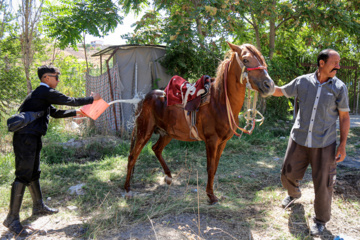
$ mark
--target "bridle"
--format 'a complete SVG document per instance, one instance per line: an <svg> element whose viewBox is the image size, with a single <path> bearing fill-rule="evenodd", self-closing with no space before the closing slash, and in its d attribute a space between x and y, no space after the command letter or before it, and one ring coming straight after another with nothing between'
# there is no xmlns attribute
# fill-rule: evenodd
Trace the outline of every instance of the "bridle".
<svg viewBox="0 0 360 240"><path fill-rule="evenodd" d="M267 70L266 66L262 66L258 60L260 66L252 68L247 68L240 59L237 52L235 52L236 57L237 61L240 66L241 70L240 83L242 84L244 79L247 81L246 86L248 89L247 105L247 109L246 116L244 113L244 117L246 120L246 125L243 129L236 124L231 107L227 92L227 74L230 62L230 61L226 64L224 74L224 86L225 90L226 106L229 123L231 129L237 137L241 137L243 132L250 135L254 129L256 122L261 122L260 125L262 125L264 118L262 114L256 109L256 105L258 92L256 90L254 94L253 105L250 109L251 101L251 90L255 90L251 86L250 82L248 78L248 72L256 70ZM256 119L256 115L260 115L261 117L260 119ZM239 129L242 133L240 134L235 131ZM246 129L251 125L251 130Z"/></svg>
<svg viewBox="0 0 360 240"><path fill-rule="evenodd" d="M240 78L240 82L242 85L242 81L243 77L247 80L246 87L251 90L255 90L251 87L251 85L248 78L248 73L249 71L258 70L266 70L267 72L267 67L261 65L259 61L256 57L255 55L255 57L257 60L260 66L252 68L247 68L240 59L237 52L235 52L236 59L238 63L239 64L242 71Z"/></svg>

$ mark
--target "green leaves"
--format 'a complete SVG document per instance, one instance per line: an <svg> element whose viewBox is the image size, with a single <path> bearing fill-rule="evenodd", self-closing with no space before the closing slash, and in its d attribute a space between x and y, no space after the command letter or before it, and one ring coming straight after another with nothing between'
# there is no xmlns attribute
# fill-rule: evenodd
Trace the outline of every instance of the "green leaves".
<svg viewBox="0 0 360 240"><path fill-rule="evenodd" d="M165 44L168 48L167 55L161 61L163 65L170 71L170 74L177 74L191 80L197 79L204 74L214 76L218 62L221 57L221 43L224 43L225 36L229 33L223 26L224 17L229 11L227 1L192 1L188 0L174 1L163 1L154 1L153 10L148 10L137 23L133 34L127 34L122 36L131 44ZM133 1L134 6L141 3L137 1ZM129 1L124 1L124 5L129 4ZM230 23L228 28L231 28Z"/></svg>
<svg viewBox="0 0 360 240"><path fill-rule="evenodd" d="M19 40L9 36L2 40L0 38L0 118L10 109L10 105L15 103L18 96L26 97L26 88L25 81L23 81L24 76L21 66L20 54L21 50Z"/></svg>
<svg viewBox="0 0 360 240"><path fill-rule="evenodd" d="M298 64L305 58L311 62L319 51L326 48L333 48L339 51L342 58L358 60L360 56L359 44L360 20L360 2L349 0L316 0L312 1L298 0L237 0L233 1L225 0L180 0L176 1L164 0L154 0L151 6L147 0L121 0L116 4L109 0L46 0L43 11L42 27L46 36L57 39L57 43L62 49L70 45L75 48L78 43L82 42L84 33L102 37L120 25L123 19L122 14L127 14L131 12L140 13L147 9L142 18L134 24L135 28L134 32L122 36L130 44L163 44L167 46L167 54L161 61L171 74L178 74L191 81L199 78L204 74L215 76L215 71L219 61L223 59L223 55L228 49L226 40L237 44L250 43L256 45L266 58L269 66L269 73L277 83L286 83L307 71ZM10 61L15 74L10 78L20 79L22 70L16 69L16 58L20 55L16 51L6 54L4 49L0 56L1 69L8 66L4 61ZM36 41L38 54L37 63L45 62L45 54L39 52L43 47L41 40L38 36ZM15 24L2 24L8 36L17 36ZM11 37L10 41L15 49L18 43L16 37ZM0 90L11 87L2 80ZM0 79L9 78L7 73L0 72ZM61 68L72 69L63 62L60 62ZM4 41L0 47L9 46ZM1 12L8 13L3 6ZM8 21L3 17L3 23ZM6 94L12 92L5 90Z"/></svg>
<svg viewBox="0 0 360 240"><path fill-rule="evenodd" d="M69 45L76 48L76 44L82 41L84 32L94 36L101 37L105 36L110 31L114 31L117 26L122 23L123 17L118 15L118 7L110 0L75 0L77 1L62 0L58 4L54 4L53 1L47 1L44 11L44 24L46 32L48 32L49 36L58 40L60 48L63 49Z"/></svg>
<svg viewBox="0 0 360 240"><path fill-rule="evenodd" d="M25 96L26 92L26 87L25 83L22 83L22 79L24 76L22 73L20 55L21 57L21 48L19 39L16 36L17 24L13 21L15 17L11 14L10 7L6 1L0 0L0 72L0 119L5 116L5 113L9 113L11 108L10 106L16 104L16 96Z"/></svg>

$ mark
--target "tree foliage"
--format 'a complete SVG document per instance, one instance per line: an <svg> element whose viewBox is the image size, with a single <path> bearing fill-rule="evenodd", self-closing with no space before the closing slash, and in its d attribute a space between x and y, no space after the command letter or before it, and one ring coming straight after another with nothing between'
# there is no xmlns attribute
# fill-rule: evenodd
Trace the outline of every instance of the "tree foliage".
<svg viewBox="0 0 360 240"><path fill-rule="evenodd" d="M152 9L146 11L141 20L135 23L135 31L123 36L129 43L150 44L165 44L167 48L167 54L162 64L173 74L178 74L193 79L197 79L203 74L213 75L218 62L227 50L226 40L237 44L250 43L256 46L264 55L269 66L269 73L279 85L285 84L297 76L306 73L306 69L300 64L306 60L314 64L317 53L326 48L332 48L337 50L343 58L354 59L359 59L360 55L359 49L360 15L360 2L349 0L317 0L311 1L295 0L181 0L176 2L168 0L154 0ZM124 10L129 11L146 6L147 0L125 0L120 1ZM281 98L274 102L272 107L276 108ZM285 101L283 105L289 105Z"/></svg>
<svg viewBox="0 0 360 240"><path fill-rule="evenodd" d="M293 1L287 0L283 1L277 0L218 0L214 1L206 0L183 0L174 2L167 0L154 0L153 9L148 11L135 25L135 32L124 36L130 43L151 44L165 43L171 49L176 48L183 43L194 43L195 49L208 49L213 52L211 45L223 53L226 40L234 41L238 43L249 42L257 46L270 61L275 54L282 55L290 54L297 55L315 52L327 47L343 45L341 41L346 42L348 46L355 46L359 43L357 35L360 31L359 1L319 0L311 1L299 0ZM145 5L146 1L133 1L127 0L122 2L124 9L128 10ZM180 60L179 65L183 65ZM188 70L192 72L193 68Z"/></svg>
<svg viewBox="0 0 360 240"><path fill-rule="evenodd" d="M75 81L69 77L74 68L73 63L77 66L73 59L61 58L63 62L54 57L49 59L48 53L44 53L46 39L39 34L44 34L52 40L63 49L70 45L75 48L78 43L84 42L84 33L102 37L122 23L123 17L119 15L120 9L123 14L146 12L136 24L134 32L122 36L131 44L163 44L167 46L167 55L160 61L173 74L178 74L192 81L204 74L215 76L216 67L228 49L226 40L236 44L251 43L259 48L267 60L269 73L278 85L282 85L308 70L300 64L304 62L315 63L316 56L319 51L326 48L332 48L338 51L342 58L358 61L360 57L359 41L360 23L360 1L346 0L231 0L154 0L150 3L146 0L119 0L116 4L110 0L46 0L42 12L42 24L34 36L34 61L37 65L47 62L55 62L68 72L69 78L64 78L65 82ZM26 39L15 30L17 23L10 23L6 0L0 0L1 21L0 26L0 69L0 91L8 97L12 93L10 84L5 83L5 78L12 78L19 82L23 76L24 69L19 66L19 50L21 39ZM282 97L268 102L268 109L289 104ZM29 74L32 81L38 81L35 77L35 68L32 63ZM33 2L27 0L21 2Z"/></svg>
<svg viewBox="0 0 360 240"><path fill-rule="evenodd" d="M27 93L29 94L32 90L30 71L33 60L34 52L35 54L33 40L40 36L39 35L38 27L40 18L41 17L42 7L44 0L36 1L38 0L22 0L20 5L19 14L21 30L20 39L21 44L22 60L24 67L27 85Z"/></svg>
<svg viewBox="0 0 360 240"><path fill-rule="evenodd" d="M16 101L17 96L25 96L26 92L26 87L23 81L21 81L23 77L20 61L21 53L20 55L21 49L20 42L16 35L17 26L13 21L15 18L13 14L11 14L10 6L8 5L6 0L0 0L0 29L0 97L0 117L4 116L4 113L8 112L9 106Z"/></svg>
<svg viewBox="0 0 360 240"><path fill-rule="evenodd" d="M44 27L49 36L58 40L59 47L63 49L69 45L76 48L77 43L83 42L83 33L89 34L98 37L102 37L110 31L113 31L122 21L123 17L118 15L118 7L110 0L62 0L56 3L49 0L44 3L46 4L44 18Z"/></svg>
<svg viewBox="0 0 360 240"><path fill-rule="evenodd" d="M154 9L148 10L144 15L141 20L136 23L136 27L134 33L123 36L129 43L152 44L165 44L168 48L166 58L162 60L163 65L169 70L171 74L178 74L183 76L192 80L198 79L201 75L205 74L214 76L217 65L222 58L223 51L221 46L225 44L224 40L227 34L221 30L223 29L219 18L214 17L215 14L220 14L221 11L214 13L213 8L209 8L203 1L190 0L174 1L155 1ZM125 1L123 5L124 10L128 8L129 1ZM142 2L137 2L132 6L136 6L142 4Z"/></svg>

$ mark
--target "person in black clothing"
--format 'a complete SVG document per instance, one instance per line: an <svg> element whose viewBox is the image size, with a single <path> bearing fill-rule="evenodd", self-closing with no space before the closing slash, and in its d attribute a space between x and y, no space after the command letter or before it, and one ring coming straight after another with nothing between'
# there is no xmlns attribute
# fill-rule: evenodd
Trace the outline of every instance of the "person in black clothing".
<svg viewBox="0 0 360 240"><path fill-rule="evenodd" d="M54 104L58 105L79 106L93 103L94 100L100 99L99 93L92 93L90 97L80 98L69 97L61 93L55 89L59 81L60 72L56 67L44 65L38 68L38 76L41 82L39 86L26 97L18 112L35 111L33 112L44 111L45 115L37 119L25 127L15 132L13 136L13 145L15 156L15 179L12 185L11 191L10 208L9 212L3 224L6 227L17 235L26 236L30 233L20 223L19 213L26 185L28 187L33 201L33 215L44 215L57 213L58 209L51 208L45 205L42 198L42 194L39 181L41 171L40 168L40 151L42 147L41 137L45 135L48 128L49 116L56 118L62 118L76 116L77 114L81 115L80 110L59 110L52 106Z"/></svg>

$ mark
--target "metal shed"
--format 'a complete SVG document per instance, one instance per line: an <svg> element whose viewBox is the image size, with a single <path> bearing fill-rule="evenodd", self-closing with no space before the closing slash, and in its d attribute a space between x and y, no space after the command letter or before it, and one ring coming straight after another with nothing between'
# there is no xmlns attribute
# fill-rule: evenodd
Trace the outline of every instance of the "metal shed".
<svg viewBox="0 0 360 240"><path fill-rule="evenodd" d="M108 108L95 122L95 127L102 132L111 132L115 131L119 133L128 132L132 130L134 119L134 113L136 105L132 103L131 99L142 99L151 89L165 88L171 78L166 72L166 68L162 67L159 61L165 54L165 46L157 45L114 45L106 48L92 55L92 57L100 57L100 61L101 75L96 77L88 75L86 83L87 93L94 92L99 92L104 100L108 102L119 99L129 99L129 103L117 103ZM110 59L113 59L113 67L110 69L108 68ZM107 66L102 66L103 59L106 60Z"/></svg>

